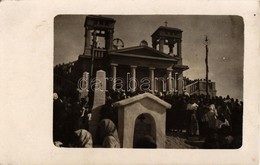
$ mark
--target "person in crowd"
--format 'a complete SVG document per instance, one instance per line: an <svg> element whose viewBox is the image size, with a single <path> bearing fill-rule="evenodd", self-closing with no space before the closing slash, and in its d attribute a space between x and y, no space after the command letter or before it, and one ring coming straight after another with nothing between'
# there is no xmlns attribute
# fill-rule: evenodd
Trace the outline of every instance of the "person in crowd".
<svg viewBox="0 0 260 165"><path fill-rule="evenodd" d="M97 136L99 136L99 143L100 143L102 147L107 148L120 148L120 143L117 131L117 129L114 123L109 119L104 119L100 121L98 129L98 133Z"/></svg>
<svg viewBox="0 0 260 165"><path fill-rule="evenodd" d="M208 110L208 106L206 106L202 98L199 103L199 106L197 112L197 116L199 128L199 134L201 137L202 138L206 136L208 125L208 119L206 115L206 114Z"/></svg>
<svg viewBox="0 0 260 165"><path fill-rule="evenodd" d="M176 103L172 100L169 99L165 100L165 101L172 105L170 109L166 109L166 130L167 132L171 132L175 129L177 129L178 125L178 116L175 114L178 109L176 106L178 106L178 103Z"/></svg>
<svg viewBox="0 0 260 165"><path fill-rule="evenodd" d="M71 143L71 147L86 148L92 148L93 146L92 136L91 133L84 129L80 129L75 131L74 132L73 138Z"/></svg>
<svg viewBox="0 0 260 165"><path fill-rule="evenodd" d="M72 111L72 105L71 98L69 97L67 97L65 101L64 99L63 101L65 108L65 109L67 116L64 123L64 137L65 137L63 142L63 146L66 146L68 144L72 137L72 133L74 130L74 122L73 122L71 117L73 112Z"/></svg>
<svg viewBox="0 0 260 165"><path fill-rule="evenodd" d="M89 120L91 120L91 116L92 116L91 112L92 110L90 106L89 108L88 99L89 98L81 98L81 100L80 104L82 108L81 109L81 124L82 124L81 128L86 129L88 130L89 128Z"/></svg>
<svg viewBox="0 0 260 165"><path fill-rule="evenodd" d="M192 103L192 102L189 98L188 103L186 109L186 125L187 123L186 128L186 133L188 137L190 134L190 122L192 111L191 107Z"/></svg>
<svg viewBox="0 0 260 165"><path fill-rule="evenodd" d="M230 125L228 121L224 116L223 114L219 114L216 121L216 125L217 129L224 129L228 128L228 131L230 129L230 127L229 129Z"/></svg>
<svg viewBox="0 0 260 165"><path fill-rule="evenodd" d="M194 98L192 99L191 99L187 106L187 136L190 136L191 134L191 130L192 126L194 128L196 127L193 125L191 125L197 123L196 114L197 108L198 110L198 105L195 100ZM193 119L193 121L191 121L193 113L195 115Z"/></svg>
<svg viewBox="0 0 260 165"><path fill-rule="evenodd" d="M158 95L159 98L164 99L164 96L162 92L159 92Z"/></svg>
<svg viewBox="0 0 260 165"><path fill-rule="evenodd" d="M216 121L216 131L214 132L210 132L208 136L207 136L205 140L204 147L208 149L223 149L232 148L233 146L234 137L231 135L231 131L229 123L227 119L225 119L223 114L219 114Z"/></svg>
<svg viewBox="0 0 260 165"><path fill-rule="evenodd" d="M127 97L125 92L122 92L121 99L126 99Z"/></svg>
<svg viewBox="0 0 260 165"><path fill-rule="evenodd" d="M56 141L63 141L65 137L64 136L64 125L66 117L66 113L64 105L62 101L59 97L57 93L54 93L53 96L53 128L53 140Z"/></svg>
<svg viewBox="0 0 260 165"><path fill-rule="evenodd" d="M167 98L166 102L170 103L172 105L171 109L167 109L166 113L166 117L167 129L169 131L174 130L172 131L176 132L182 133L182 131L185 127L186 109L187 106L185 101L182 96L178 97L171 95L169 95L165 98Z"/></svg>
<svg viewBox="0 0 260 165"><path fill-rule="evenodd" d="M57 147L63 147L63 143L60 141L54 141L54 145Z"/></svg>
<svg viewBox="0 0 260 165"><path fill-rule="evenodd" d="M73 127L73 131L80 129L87 129L88 131L88 122L90 118L91 120L91 108L89 106L88 102L88 98L83 98L79 99L74 99L74 101L72 105L70 116L68 120L73 126L70 127Z"/></svg>
<svg viewBox="0 0 260 165"><path fill-rule="evenodd" d="M208 121L209 131L208 129L209 133L214 132L215 132L216 128L217 130L216 118L217 120L217 115L216 110L214 104L212 104L209 106L209 110L206 115L207 115Z"/></svg>
<svg viewBox="0 0 260 165"><path fill-rule="evenodd" d="M187 104L184 96L184 98L181 97L179 104L181 105L179 105L180 111L179 109L179 114L178 118L179 116L179 122L180 120L179 126L177 131L181 133L182 133L182 131L185 127L186 123L185 122L186 114L186 110Z"/></svg>
<svg viewBox="0 0 260 165"><path fill-rule="evenodd" d="M192 110L191 118L190 125L191 136L193 136L197 135L198 126L198 122L195 108L194 110Z"/></svg>
<svg viewBox="0 0 260 165"><path fill-rule="evenodd" d="M117 115L116 111L117 112L113 106L112 108L112 103L114 102L112 98L109 93L106 93L106 99L105 104L101 107L100 114L100 120L105 119L109 119L116 123L117 121Z"/></svg>
<svg viewBox="0 0 260 165"><path fill-rule="evenodd" d="M75 99L73 104L72 107L72 111L71 118L73 125L73 129L74 131L82 128L82 111L83 111L80 100L79 99Z"/></svg>
<svg viewBox="0 0 260 165"><path fill-rule="evenodd" d="M207 137L205 140L203 147L203 148L208 149L219 149L221 148L220 145L221 147L219 135L217 133L211 132Z"/></svg>

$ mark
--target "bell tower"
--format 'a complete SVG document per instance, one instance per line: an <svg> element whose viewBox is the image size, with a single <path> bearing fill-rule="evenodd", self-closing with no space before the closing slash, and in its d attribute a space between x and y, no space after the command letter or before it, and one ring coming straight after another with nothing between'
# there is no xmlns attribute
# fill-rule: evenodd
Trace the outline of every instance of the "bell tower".
<svg viewBox="0 0 260 165"><path fill-rule="evenodd" d="M184 70L188 69L188 66L183 65L182 60L182 32L184 32L180 29L169 27L167 26L167 22L165 22L165 26L161 26L151 35L152 39L152 47L157 50L166 54L177 60L177 61L176 65L175 63L172 69L169 69L168 74L174 75L174 83L174 92L177 94L181 94L184 92L183 73Z"/></svg>
<svg viewBox="0 0 260 165"><path fill-rule="evenodd" d="M99 38L103 38L104 40L104 47L103 47L99 49L111 50L113 46L113 37L115 20L111 18L101 16L97 16L91 15L86 17L85 23L84 28L85 26L85 42L84 51L83 55L90 56L91 56L91 47L94 46L95 48L99 48L98 46L100 45L93 43L93 41L97 41L97 37Z"/></svg>
<svg viewBox="0 0 260 165"><path fill-rule="evenodd" d="M165 26L161 26L151 35L152 39L152 44L153 48L167 54L171 55L171 56L179 58L178 63L178 64L182 64L182 54L181 49L182 37L182 33L183 31L179 29L170 27L167 27L167 22L164 23L166 23ZM168 46L168 52L166 49L165 51L165 46ZM159 48L157 48L158 46L159 44Z"/></svg>

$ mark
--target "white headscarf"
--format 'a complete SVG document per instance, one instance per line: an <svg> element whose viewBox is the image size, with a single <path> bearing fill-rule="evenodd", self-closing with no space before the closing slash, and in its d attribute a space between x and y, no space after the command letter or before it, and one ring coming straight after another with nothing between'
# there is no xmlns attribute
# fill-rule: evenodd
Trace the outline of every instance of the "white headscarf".
<svg viewBox="0 0 260 165"><path fill-rule="evenodd" d="M212 104L209 106L209 110L215 113L215 116L218 116L217 109L216 109L214 104Z"/></svg>
<svg viewBox="0 0 260 165"><path fill-rule="evenodd" d="M86 130L84 129L80 129L74 132L74 147L92 148L93 146L92 136L91 133L90 133Z"/></svg>
<svg viewBox="0 0 260 165"><path fill-rule="evenodd" d="M58 99L58 94L57 93L53 93L53 99L56 100Z"/></svg>

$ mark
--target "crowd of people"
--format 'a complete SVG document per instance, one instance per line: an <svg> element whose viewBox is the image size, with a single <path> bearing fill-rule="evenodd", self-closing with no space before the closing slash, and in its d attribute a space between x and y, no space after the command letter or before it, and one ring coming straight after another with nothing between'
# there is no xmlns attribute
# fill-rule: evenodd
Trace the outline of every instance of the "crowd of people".
<svg viewBox="0 0 260 165"><path fill-rule="evenodd" d="M194 95L190 96L186 94L179 95L159 92L154 94L172 105L171 109L168 109L166 113L166 132L174 132L185 133L189 137L196 136L205 141L203 148L239 148L242 144L242 127L243 105L242 101L235 100L229 97L208 97L204 95ZM120 148L120 142L118 137L117 128L118 119L117 110L112 105L114 102L134 96L142 92L131 92L127 93L118 91L110 91L106 93L106 102L101 109L100 114L100 121L95 136L91 135L88 124L91 119L91 113L92 105L91 94L89 94L90 98L84 99L72 98L64 96L60 99L57 93L54 93L54 119L53 128L54 142L56 146L71 147L99 147ZM156 144L152 138L144 136L137 145L137 148L156 148Z"/></svg>
<svg viewBox="0 0 260 165"><path fill-rule="evenodd" d="M193 136L197 136L205 140L203 148L237 148L241 147L242 143L242 131L243 109L243 102L233 99L228 96L224 98L222 97L213 97L211 98L204 95L194 95L190 96L186 95L180 96L165 96L164 100L172 104L172 108L167 111L166 119L167 123L166 122L167 131L180 132L185 131L187 136L188 137Z"/></svg>
<svg viewBox="0 0 260 165"><path fill-rule="evenodd" d="M74 100L70 98L64 96L61 100L56 92L54 93L53 114L53 140L55 145L59 147L69 147L90 148L94 147L115 148L120 148L120 144L118 136L116 127L113 121L107 118L103 118L100 122L98 126L97 131L95 135L95 139L93 139L93 135L89 132L89 121L91 118L91 108L88 103L87 99Z"/></svg>

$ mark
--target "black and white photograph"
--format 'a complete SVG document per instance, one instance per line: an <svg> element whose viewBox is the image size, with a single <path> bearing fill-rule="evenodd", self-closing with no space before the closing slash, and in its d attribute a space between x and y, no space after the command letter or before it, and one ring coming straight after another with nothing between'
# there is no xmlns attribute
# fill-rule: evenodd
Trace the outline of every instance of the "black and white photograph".
<svg viewBox="0 0 260 165"><path fill-rule="evenodd" d="M54 57L53 112L53 144L58 147L103 148L135 148L154 149L158 148L173 149L237 149L242 146L243 132L243 73L244 51L244 22L242 17L233 15L220 16L216 15L57 15L54 19Z"/></svg>

